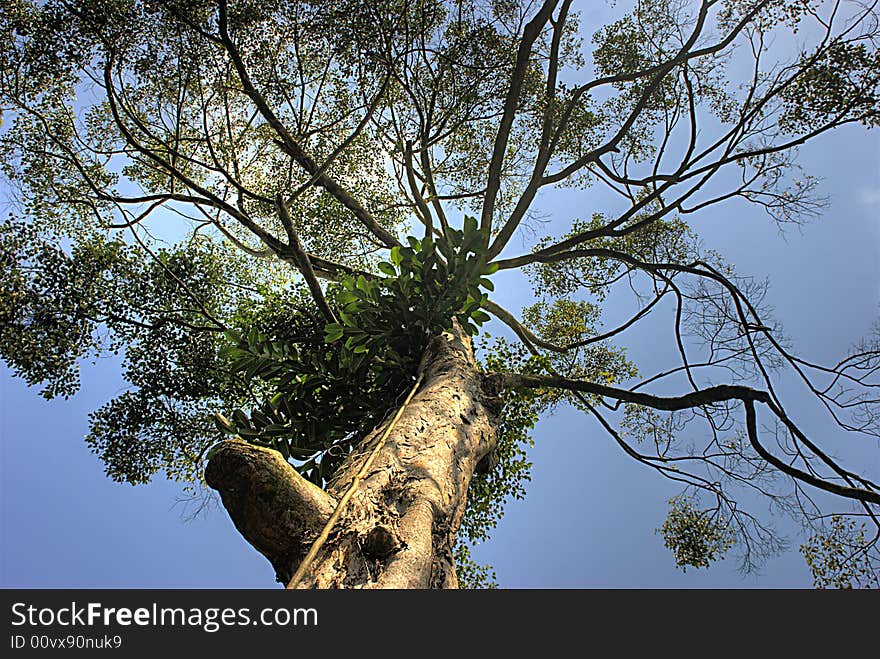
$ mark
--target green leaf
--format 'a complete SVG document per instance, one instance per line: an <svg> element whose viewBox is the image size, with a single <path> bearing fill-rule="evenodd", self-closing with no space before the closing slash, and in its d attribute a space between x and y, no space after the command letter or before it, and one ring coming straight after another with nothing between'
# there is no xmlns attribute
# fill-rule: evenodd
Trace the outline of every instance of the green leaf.
<svg viewBox="0 0 880 659"><path fill-rule="evenodd" d="M396 247L392 247L390 254L390 259L391 263L397 266L401 265L402 259L399 246L394 246Z"/></svg>
<svg viewBox="0 0 880 659"><path fill-rule="evenodd" d="M436 244L437 248L440 252L447 260L451 260L454 256L454 252L448 241L445 239L438 239Z"/></svg>
<svg viewBox="0 0 880 659"><path fill-rule="evenodd" d="M325 326L325 342L332 343L341 339L344 333L344 326L338 323L332 323Z"/></svg>
<svg viewBox="0 0 880 659"><path fill-rule="evenodd" d="M271 421L265 414L260 411L255 409L251 413L251 417L255 425L258 424L263 427L270 425Z"/></svg>
<svg viewBox="0 0 880 659"><path fill-rule="evenodd" d="M469 216L465 216L464 221L463 227L465 236L469 236L477 232L478 224L476 218Z"/></svg>
<svg viewBox="0 0 880 659"><path fill-rule="evenodd" d="M378 267L381 272L391 277L395 277L397 275L397 271L391 263L385 262L383 261L378 264Z"/></svg>
<svg viewBox="0 0 880 659"><path fill-rule="evenodd" d="M463 240L463 236L462 232L455 229L451 227L447 227L445 231L446 238L452 246L457 248L461 246Z"/></svg>
<svg viewBox="0 0 880 659"><path fill-rule="evenodd" d="M465 237L461 246L461 253L475 252L477 247L480 245L483 237L481 232L474 232L469 234L465 234Z"/></svg>
<svg viewBox="0 0 880 659"><path fill-rule="evenodd" d="M471 318L477 322L481 324L489 321L492 318L488 314L480 310L476 310L471 313Z"/></svg>
<svg viewBox="0 0 880 659"><path fill-rule="evenodd" d="M222 414L216 413L213 418L214 422L220 431L227 434L234 434L235 432L234 428L228 419L221 415Z"/></svg>

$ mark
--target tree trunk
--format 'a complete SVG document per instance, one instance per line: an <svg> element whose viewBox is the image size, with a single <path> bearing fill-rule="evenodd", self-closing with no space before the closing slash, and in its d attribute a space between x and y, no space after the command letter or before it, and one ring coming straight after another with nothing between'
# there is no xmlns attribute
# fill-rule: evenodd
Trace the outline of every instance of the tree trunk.
<svg viewBox="0 0 880 659"><path fill-rule="evenodd" d="M458 585L451 549L465 509L467 489L476 469L489 463L496 444L494 392L487 392L475 363L470 339L457 327L430 342L421 366L424 372L423 383L403 413L302 582L302 588L454 588ZM397 408L390 409L385 422L368 435L342 465L324 491L302 478L278 453L239 441L227 441L216 450L206 469L206 482L218 491L236 527L249 542L272 562L279 581L287 583L369 453L373 450Z"/></svg>

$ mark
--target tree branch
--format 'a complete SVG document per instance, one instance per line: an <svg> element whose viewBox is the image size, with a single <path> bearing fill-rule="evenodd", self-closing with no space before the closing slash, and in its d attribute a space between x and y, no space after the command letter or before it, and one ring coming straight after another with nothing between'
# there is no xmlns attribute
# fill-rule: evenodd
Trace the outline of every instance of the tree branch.
<svg viewBox="0 0 880 659"><path fill-rule="evenodd" d="M503 163L526 71L531 53L532 46L555 9L558 0L546 0L540 10L525 27L520 41L515 64L505 100L503 113L496 136L490 161L480 225L482 229L487 231L491 229L495 203L500 187Z"/></svg>
<svg viewBox="0 0 880 659"><path fill-rule="evenodd" d="M278 214L287 234L289 243L295 263L303 276L316 303L328 322L333 323L337 322L335 315L327 302L316 276L308 256L303 249L294 227L282 194L278 193L275 200L276 207Z"/></svg>
<svg viewBox="0 0 880 659"><path fill-rule="evenodd" d="M769 393L740 385L719 385L705 388L676 397L664 397L631 391L591 382L570 379L553 375L529 375L491 372L487 374L487 378L493 379L502 386L514 388L559 388L645 406L664 411L676 411L739 400L745 405L747 431L751 445L764 460L789 476L823 490L843 497L869 503L880 504L880 493L873 490L842 486L791 466L772 455L758 440L754 402L764 403L783 423L791 423L774 404Z"/></svg>

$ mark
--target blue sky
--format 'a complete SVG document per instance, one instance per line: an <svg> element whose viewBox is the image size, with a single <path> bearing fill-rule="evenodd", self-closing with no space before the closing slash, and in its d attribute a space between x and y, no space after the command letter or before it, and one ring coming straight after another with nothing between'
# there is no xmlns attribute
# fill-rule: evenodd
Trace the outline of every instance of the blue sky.
<svg viewBox="0 0 880 659"><path fill-rule="evenodd" d="M239 536L222 507L198 511L175 484L161 481L138 487L114 483L104 476L101 462L86 448L87 415L125 387L114 360L103 360L83 367L83 389L70 400L46 402L3 368L0 386L0 586L13 587L272 587L273 569ZM792 536L793 550L768 562L760 573L742 576L731 558L705 570L679 571L656 531L666 515L666 501L679 490L625 456L592 421L571 410L561 410L538 423L531 458L535 465L526 500L511 503L492 540L475 549L475 559L493 564L501 587L809 587L810 577ZM821 192L829 196L832 205L818 221L782 232L760 210L736 203L710 210L692 223L708 245L722 253L743 274L770 278L770 302L795 347L805 356L833 362L876 323L880 301L880 140L877 132L852 127L824 137L802 149L801 161L809 172L823 178ZM629 356L642 366L660 363L674 346L655 323L624 335ZM583 203L600 204L603 200L566 190L541 197L538 208L557 224L599 208L582 208ZM863 440L859 446L838 445L837 449L877 473L880 457L876 441ZM517 279L499 287L498 302L517 311L531 296ZM793 404L788 410L825 429L810 409ZM791 401L797 398L796 386L784 384Z"/></svg>

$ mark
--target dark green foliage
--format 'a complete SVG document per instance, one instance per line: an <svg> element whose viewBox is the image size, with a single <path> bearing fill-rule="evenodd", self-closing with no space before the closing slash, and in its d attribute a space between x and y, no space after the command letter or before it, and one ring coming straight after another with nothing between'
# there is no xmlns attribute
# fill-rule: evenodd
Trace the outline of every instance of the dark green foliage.
<svg viewBox="0 0 880 659"><path fill-rule="evenodd" d="M40 5L22 0L12 0L4 3L0 18L0 52L5 61L5 68L10 72L17 71L16 81L21 92L29 96L38 94L49 88L58 88L74 80L78 69L84 62L88 45L59 2L47 2Z"/></svg>
<svg viewBox="0 0 880 659"><path fill-rule="evenodd" d="M105 312L100 298L102 287L109 285L109 276L123 246L117 243L89 242L75 247L68 256L57 244L42 238L34 228L10 216L8 221L0 225L0 269L3 273L3 285L0 289L0 350L16 375L23 377L29 385L43 384L42 395L49 400L57 396L68 397L79 388L78 361L98 346L97 323Z"/></svg>
<svg viewBox="0 0 880 659"><path fill-rule="evenodd" d="M245 381L258 381L262 389L271 392L248 413L236 408L229 419L218 415L220 430L237 435L250 442L275 449L298 462L298 470L315 483L321 484L335 471L357 441L382 419L388 400L395 400L407 382L404 372L397 368L375 371L362 354L355 354L341 344L325 344L299 345L282 340L272 341L253 328L232 345L225 347L221 353L229 362L231 369Z"/></svg>
<svg viewBox="0 0 880 659"><path fill-rule="evenodd" d="M116 480L142 484L163 467L168 475L188 481L197 481L200 452L220 436L209 417L219 405L239 404L253 393L246 383L231 376L219 349L224 343L220 318L234 328L266 318L266 323L296 327L289 317L297 308L294 296L260 296L257 277L243 262L241 254L208 239L193 239L170 250L158 249L154 259L143 259L138 249L120 240L92 236L65 248L30 224L11 218L0 226L0 260L3 284L0 288L0 354L16 374L32 385L41 385L43 397L72 396L79 388L79 366L84 357L123 353L123 375L131 387L90 415L89 445L104 461L108 474ZM279 303L270 313L263 308Z"/></svg>
<svg viewBox="0 0 880 659"><path fill-rule="evenodd" d="M479 289L492 287L479 252L485 238L473 218L466 218L463 231L450 229L442 239L408 239L409 245L391 249L390 261L377 266L386 277L345 276L327 292L339 321L323 328L324 343L291 341L290 337L270 338L254 326L242 335L230 334L233 344L220 351L234 372L247 382L257 380L268 395L248 413L238 408L228 417L217 415L219 429L259 445L273 448L297 462L298 471L320 486L335 472L356 443L382 420L393 402L410 386L430 338L452 327L453 318L471 335L489 318L479 307L487 297Z"/></svg>
<svg viewBox="0 0 880 659"><path fill-rule="evenodd" d="M471 335L477 334L478 326L490 319L480 308L488 297L480 288L491 289L492 283L483 276L491 273L478 254L486 235L477 229L475 219L467 217L463 231L450 228L445 237L435 240L428 236L421 241L413 237L408 238L409 246L391 248L390 262L382 262L377 266L387 277L383 279L345 278L336 294L340 322L328 325L326 331L328 343L344 339L346 347L358 354L365 353L372 358L396 360L395 354L410 354L410 344L421 345L439 331L449 329L453 318L457 318L466 332ZM413 340L413 333L421 337Z"/></svg>

